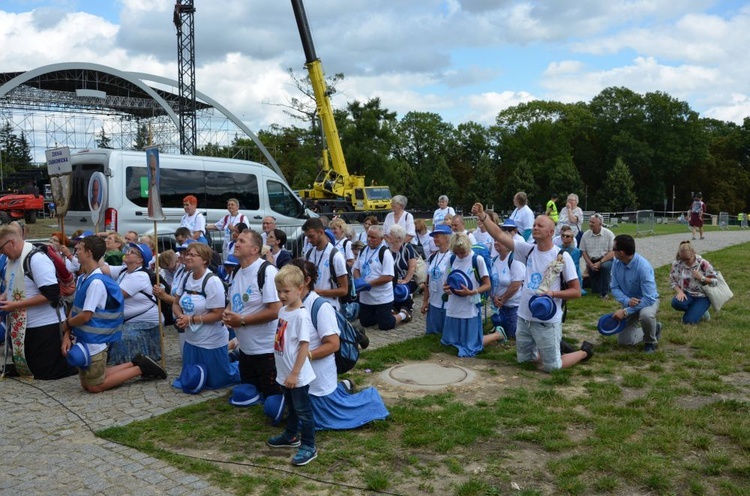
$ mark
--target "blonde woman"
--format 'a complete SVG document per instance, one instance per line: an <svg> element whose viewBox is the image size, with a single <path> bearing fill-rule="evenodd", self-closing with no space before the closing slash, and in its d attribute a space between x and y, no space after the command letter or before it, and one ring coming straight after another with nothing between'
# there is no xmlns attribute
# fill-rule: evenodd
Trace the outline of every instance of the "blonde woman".
<svg viewBox="0 0 750 496"><path fill-rule="evenodd" d="M704 290L705 286L717 286L717 275L711 264L696 253L690 241L682 241L679 246L676 257L670 272L670 283L675 295L672 300L672 307L676 310L684 312L682 320L684 324L696 324L703 320L710 320L709 308L711 303Z"/></svg>

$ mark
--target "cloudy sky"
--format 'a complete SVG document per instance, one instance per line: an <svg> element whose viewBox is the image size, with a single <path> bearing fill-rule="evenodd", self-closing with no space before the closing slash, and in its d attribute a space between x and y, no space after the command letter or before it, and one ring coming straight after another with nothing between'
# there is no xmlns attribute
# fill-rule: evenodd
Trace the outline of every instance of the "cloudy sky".
<svg viewBox="0 0 750 496"><path fill-rule="evenodd" d="M745 1L675 0L562 0L540 1L492 0L306 0L306 8L318 54L326 72L346 74L332 103L342 109L349 101L380 97L383 106L402 117L408 110L435 112L455 124L471 120L490 125L499 111L528 100L587 101L608 86L625 86L637 92L662 91L687 102L704 116L738 122L750 114L750 7ZM119 69L157 74L176 79L176 31L172 21L173 0L0 0L0 72L20 71L60 62L95 62ZM255 131L276 123L290 125L278 105L298 95L285 69L291 68L303 75L304 57L289 0L195 0L196 16L197 87L235 113Z"/></svg>

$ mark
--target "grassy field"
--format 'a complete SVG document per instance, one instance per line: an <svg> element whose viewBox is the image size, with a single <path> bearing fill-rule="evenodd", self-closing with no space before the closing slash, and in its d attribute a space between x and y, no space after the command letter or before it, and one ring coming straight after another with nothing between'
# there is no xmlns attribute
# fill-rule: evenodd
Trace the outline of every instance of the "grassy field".
<svg viewBox="0 0 750 496"><path fill-rule="evenodd" d="M596 343L596 354L590 362L548 375L516 364L513 345L491 346L476 359L457 359L453 350L442 347L435 337L427 336L364 353L352 377L357 384L373 381L378 373L397 363L428 360L471 367L478 375L473 384L434 394L381 390L392 416L355 431L318 433L319 458L306 467L294 469L288 464L291 453L265 448L264 441L280 430L269 425L259 407L244 409L228 406L226 399L212 400L145 421L99 432L102 437L132 446L203 477L235 494L360 494L367 490L388 494L523 495L562 494L649 494L750 495L750 363L748 359L750 316L746 309L750 287L750 264L735 262L750 257L750 243L708 254L706 258L722 270L736 297L709 322L696 327L684 326L669 305L666 267L657 271L660 293L665 296L659 316L665 327L659 352L647 356L638 349L617 347L616 338L599 336L595 323L599 316L616 308L614 303L589 297L570 303L565 338L578 344L583 338Z"/></svg>

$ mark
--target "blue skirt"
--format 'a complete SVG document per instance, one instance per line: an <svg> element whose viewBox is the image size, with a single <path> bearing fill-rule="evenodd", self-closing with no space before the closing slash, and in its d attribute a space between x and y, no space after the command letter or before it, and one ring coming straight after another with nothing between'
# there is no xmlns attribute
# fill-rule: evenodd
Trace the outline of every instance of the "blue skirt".
<svg viewBox="0 0 750 496"><path fill-rule="evenodd" d="M108 365L116 365L128 362L138 353L149 356L156 361L161 361L161 342L159 328L158 324L148 323L125 323L123 327L121 340L115 342L110 345L108 353Z"/></svg>
<svg viewBox="0 0 750 496"><path fill-rule="evenodd" d="M429 304L426 319L426 334L436 334L441 335L443 332L446 310L443 308L439 308Z"/></svg>
<svg viewBox="0 0 750 496"><path fill-rule="evenodd" d="M309 395L313 412L314 421L316 430L345 430L354 429L376 420L384 420L389 414L379 394L375 388L371 387L350 395L340 382L335 390L327 396L319 396Z"/></svg>
<svg viewBox="0 0 750 496"><path fill-rule="evenodd" d="M225 387L240 383L240 376L237 362L230 363L228 353L228 346L224 345L218 348L212 349L206 349L195 346L189 343L185 343L183 349L183 365L196 364L203 364L206 368L206 379L205 388L210 389L216 389ZM182 371L180 375L171 385L176 388L182 389L181 379Z"/></svg>
<svg viewBox="0 0 750 496"><path fill-rule="evenodd" d="M446 317L441 342L440 344L454 346L458 349L458 357L472 357L483 351L483 338L482 319L480 315L467 319L462 318Z"/></svg>

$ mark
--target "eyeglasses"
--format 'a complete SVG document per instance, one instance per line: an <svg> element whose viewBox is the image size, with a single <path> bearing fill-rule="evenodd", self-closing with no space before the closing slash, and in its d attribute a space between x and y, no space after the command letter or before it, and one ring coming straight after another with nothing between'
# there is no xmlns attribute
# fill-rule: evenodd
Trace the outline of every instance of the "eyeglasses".
<svg viewBox="0 0 750 496"><path fill-rule="evenodd" d="M128 255L130 255L141 256L139 251L131 250L125 253Z"/></svg>
<svg viewBox="0 0 750 496"><path fill-rule="evenodd" d="M198 256L194 253L188 252L186 252L182 254L184 255L182 256L187 257L191 257Z"/></svg>

